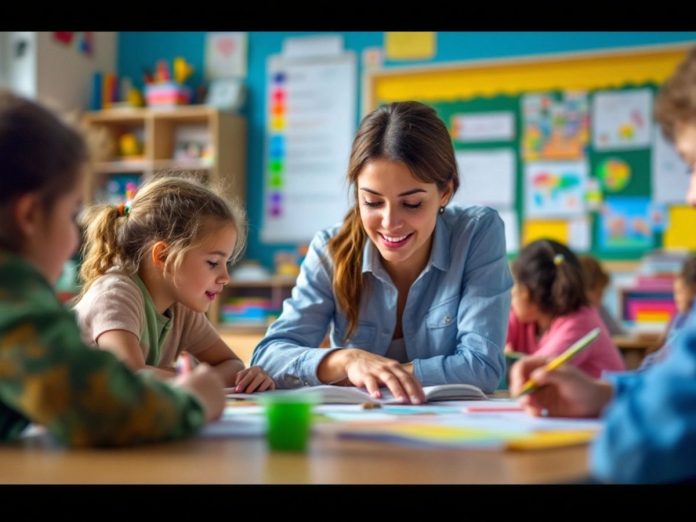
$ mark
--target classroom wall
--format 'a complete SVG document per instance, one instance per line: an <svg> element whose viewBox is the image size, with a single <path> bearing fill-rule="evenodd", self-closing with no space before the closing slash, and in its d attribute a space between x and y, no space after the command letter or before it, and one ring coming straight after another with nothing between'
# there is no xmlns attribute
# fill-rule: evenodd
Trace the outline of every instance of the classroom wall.
<svg viewBox="0 0 696 522"><path fill-rule="evenodd" d="M548 54L696 41L696 32L438 32L436 56L431 60L414 62L410 61L385 62L385 67ZM322 34L315 32L250 32L248 40L248 90L247 103L242 113L248 119L247 203L249 222L249 240L246 257L259 260L268 267L272 268L274 252L284 249L292 249L296 245L267 245L260 242L263 211L263 166L265 111L265 74L267 56L281 52L284 38ZM117 74L131 76L136 84L141 83L143 67L152 67L158 59L182 56L196 67L193 83L201 81L204 61L205 32L123 32L119 34L117 50ZM384 32L331 32L343 36L345 49L354 51L358 58L358 78L362 78L361 54L366 48L383 46ZM360 91L356 101L358 110L357 127L362 102Z"/></svg>
<svg viewBox="0 0 696 522"><path fill-rule="evenodd" d="M38 99L64 110L80 110L88 107L89 103L92 76L94 71L114 72L116 64L116 52L117 32L93 32L93 55L87 55L79 50L75 41L68 45L58 42L53 36L53 32L37 32L36 60L37 79L36 94Z"/></svg>

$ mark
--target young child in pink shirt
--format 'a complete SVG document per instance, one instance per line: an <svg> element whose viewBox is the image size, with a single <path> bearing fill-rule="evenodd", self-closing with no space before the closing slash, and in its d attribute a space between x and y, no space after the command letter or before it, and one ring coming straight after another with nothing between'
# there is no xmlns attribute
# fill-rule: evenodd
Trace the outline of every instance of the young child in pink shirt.
<svg viewBox="0 0 696 522"><path fill-rule="evenodd" d="M621 355L612 342L607 329L596 310L589 304L584 287L582 268L576 255L565 246L554 240L536 240L523 248L512 267L515 283L512 289L512 305L507 335L506 350L527 354L554 356L563 352L572 344L594 328L601 327L600 336L590 346L575 357L571 363L596 379L605 371L620 371L626 369Z"/></svg>

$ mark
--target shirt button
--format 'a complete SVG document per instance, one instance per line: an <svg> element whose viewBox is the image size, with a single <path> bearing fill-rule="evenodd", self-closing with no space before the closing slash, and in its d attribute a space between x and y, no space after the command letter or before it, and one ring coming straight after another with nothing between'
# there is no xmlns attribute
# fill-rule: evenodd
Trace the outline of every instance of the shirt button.
<svg viewBox="0 0 696 522"><path fill-rule="evenodd" d="M444 325L448 325L452 323L452 317L449 315L445 315L442 322L443 322Z"/></svg>

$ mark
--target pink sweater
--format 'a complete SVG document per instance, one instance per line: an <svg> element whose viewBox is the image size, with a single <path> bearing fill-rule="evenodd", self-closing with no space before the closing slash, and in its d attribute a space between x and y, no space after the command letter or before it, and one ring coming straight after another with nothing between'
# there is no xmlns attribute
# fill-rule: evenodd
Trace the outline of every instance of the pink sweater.
<svg viewBox="0 0 696 522"><path fill-rule="evenodd" d="M589 346L573 358L570 363L576 366L594 378L599 378L603 370L616 371L626 370L621 354L612 342L607 329L596 310L592 307L586 306L575 312L556 318L551 324L550 328L537 340L535 331L536 323L521 323L511 309L506 343L511 344L513 351L529 354L549 356L556 356L566 350L569 346L596 327L601 327L601 332L598 338Z"/></svg>

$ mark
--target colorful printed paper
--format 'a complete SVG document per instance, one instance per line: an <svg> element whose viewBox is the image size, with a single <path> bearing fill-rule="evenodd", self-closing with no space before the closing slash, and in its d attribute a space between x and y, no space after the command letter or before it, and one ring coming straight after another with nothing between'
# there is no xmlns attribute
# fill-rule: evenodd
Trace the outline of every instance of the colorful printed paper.
<svg viewBox="0 0 696 522"><path fill-rule="evenodd" d="M652 124L652 105L653 95L649 89L635 89L613 92L604 91L596 93L594 97L592 117L593 142L595 150L611 150L645 148L650 145Z"/></svg>
<svg viewBox="0 0 696 522"><path fill-rule="evenodd" d="M654 244L653 231L650 220L650 199L646 197L613 197L606 200L601 213L599 246L601 250L607 251L642 250L652 248Z"/></svg>
<svg viewBox="0 0 696 522"><path fill-rule="evenodd" d="M525 169L525 214L529 217L572 217L582 215L585 211L585 200L584 196L587 178L587 166L584 161L570 162L528 163Z"/></svg>
<svg viewBox="0 0 696 522"><path fill-rule="evenodd" d="M690 168L680 157L671 143L667 141L661 130L656 129L654 134L652 154L652 201L668 203L684 203L684 194L688 193Z"/></svg>
<svg viewBox="0 0 696 522"><path fill-rule="evenodd" d="M631 176L631 170L629 165L621 159L617 158L609 158L598 165L596 172L596 176L600 180L605 191L610 192L618 192L624 189L630 180Z"/></svg>
<svg viewBox="0 0 696 522"><path fill-rule="evenodd" d="M522 100L523 123L522 152L525 161L551 160L575 160L582 159L589 140L589 121L587 95L583 92L566 92L563 98L549 94L537 94L524 96Z"/></svg>

